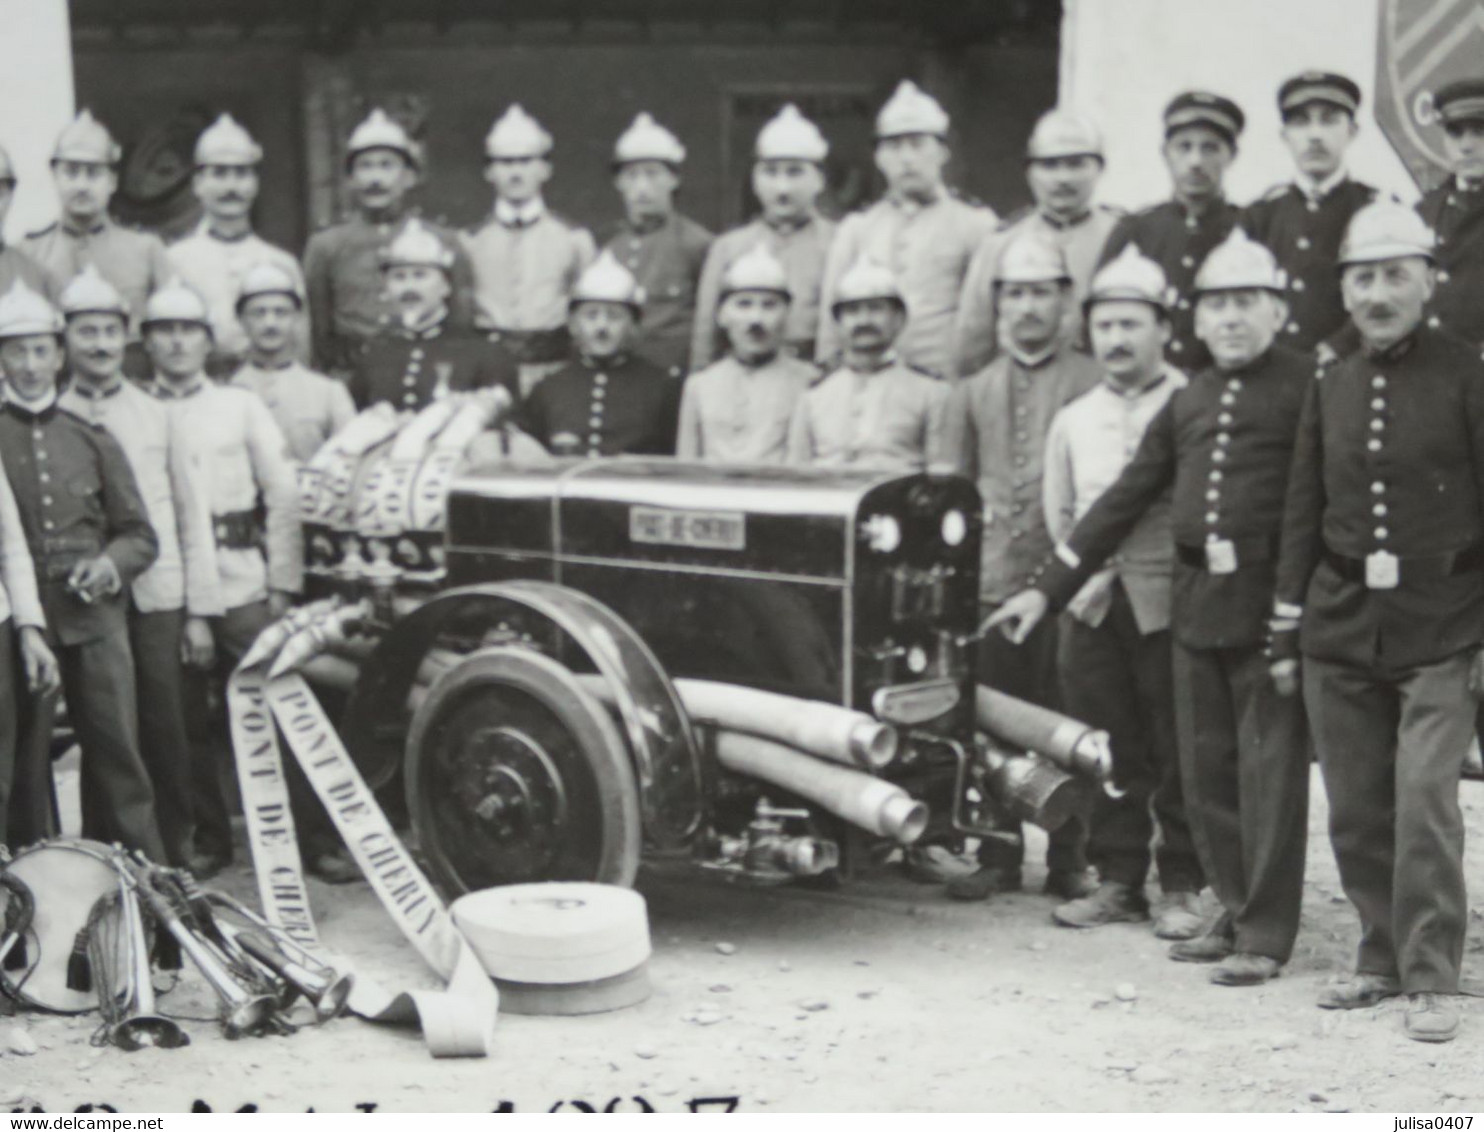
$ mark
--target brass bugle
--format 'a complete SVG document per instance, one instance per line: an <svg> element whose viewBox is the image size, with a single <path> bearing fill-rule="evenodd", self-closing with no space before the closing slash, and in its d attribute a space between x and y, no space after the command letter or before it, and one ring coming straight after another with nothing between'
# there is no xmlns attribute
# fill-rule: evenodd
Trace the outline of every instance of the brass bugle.
<svg viewBox="0 0 1484 1132"><path fill-rule="evenodd" d="M1003 744L1017 749L1035 751L1067 771L1086 775L1099 782L1106 782L1112 777L1112 758L1107 734L1062 714L979 684L976 690L975 711L978 727Z"/></svg>
<svg viewBox="0 0 1484 1132"><path fill-rule="evenodd" d="M210 944L196 935L184 922L172 902L154 888L149 874L130 863L128 868L133 888L148 906L158 922L164 925L186 956L190 958L220 1000L223 1033L230 1041L260 1031L271 1022L276 1004L274 996L242 987Z"/></svg>
<svg viewBox="0 0 1484 1132"><path fill-rule="evenodd" d="M349 972L339 972L297 943L283 931L234 898L221 893L210 892L204 895L212 906L226 910L249 925L248 930L239 929L224 917L214 917L216 924L233 942L235 946L267 969L314 1006L317 1022L323 1023L343 1013L354 985L354 975Z"/></svg>
<svg viewBox="0 0 1484 1132"><path fill-rule="evenodd" d="M109 1032L109 1040L120 1049L133 1052L146 1047L178 1048L189 1044L189 1037L175 1021L158 1013L150 965L150 945L145 935L138 894L121 870L119 895L129 969L129 1014L114 1025Z"/></svg>

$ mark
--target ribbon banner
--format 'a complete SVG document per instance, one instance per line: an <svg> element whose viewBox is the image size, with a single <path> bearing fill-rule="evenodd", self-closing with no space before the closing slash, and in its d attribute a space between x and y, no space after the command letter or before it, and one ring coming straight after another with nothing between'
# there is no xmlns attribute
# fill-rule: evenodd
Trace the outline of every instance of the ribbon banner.
<svg viewBox="0 0 1484 1132"><path fill-rule="evenodd" d="M331 966L355 974L350 1006L358 1015L377 1022L419 1023L433 1057L489 1055L498 1009L498 990L453 922L436 891L401 843L304 678L292 673L268 679L265 674L269 659L237 670L227 685L232 739L261 903L265 917ZM278 742L280 732L389 916L446 985L446 991L420 990L393 994L327 951L320 939L309 902Z"/></svg>

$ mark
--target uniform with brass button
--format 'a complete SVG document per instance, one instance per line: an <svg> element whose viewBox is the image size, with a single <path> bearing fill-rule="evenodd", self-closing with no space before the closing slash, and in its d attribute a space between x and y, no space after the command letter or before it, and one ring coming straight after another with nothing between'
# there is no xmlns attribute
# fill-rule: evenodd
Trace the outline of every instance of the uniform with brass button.
<svg viewBox="0 0 1484 1132"><path fill-rule="evenodd" d="M667 177L669 189L646 184L643 210L638 204L626 205L626 215L605 247L634 274L647 296L636 352L668 371L672 377L683 378L687 371L699 280L714 234L675 209L673 199L686 149L675 136L646 113L641 113L619 138L612 157L616 176L621 181L627 168L642 176L648 164Z"/></svg>
<svg viewBox="0 0 1484 1132"><path fill-rule="evenodd" d="M1244 210L1238 223L1251 237L1267 246L1286 274L1289 317L1280 335L1280 344L1308 352L1347 324L1334 265L1344 233L1354 213L1377 198L1376 188L1350 178L1343 164L1319 181L1303 175L1273 187ZM1285 122L1310 107L1335 107L1349 116L1352 124L1362 99L1358 86L1344 75L1307 71L1284 82L1278 93L1279 110Z"/></svg>
<svg viewBox="0 0 1484 1132"><path fill-rule="evenodd" d="M1204 346L1194 335L1193 286L1197 269L1237 223L1241 210L1221 195L1219 181L1213 194L1197 203L1176 197L1125 217L1112 231L1100 257L1099 267L1108 264L1131 243L1160 266L1174 294L1170 313L1173 331L1165 356L1173 364L1190 371L1209 362ZM1246 121L1239 106L1224 97L1199 90L1178 94L1164 111L1164 134L1167 145L1178 132L1188 127L1204 127L1213 131L1234 149Z"/></svg>
<svg viewBox="0 0 1484 1132"><path fill-rule="evenodd" d="M1380 201L1360 211L1351 222L1340 260L1352 317L1366 344L1357 352L1324 368L1305 391L1284 522L1275 598L1274 671L1282 674L1302 654L1302 688L1330 802L1330 834L1342 882L1362 922L1355 980L1322 996L1321 1007L1367 1006L1380 991L1413 995L1407 1032L1423 1040L1446 1040L1457 1027L1457 1013L1433 998L1456 993L1468 919L1461 854L1463 831L1457 784L1475 721L1474 663L1484 638L1484 366L1477 349L1423 324L1427 263L1434 254L1433 235L1414 211Z"/></svg>
<svg viewBox="0 0 1484 1132"><path fill-rule="evenodd" d="M1484 349L1484 170L1472 168L1467 176L1457 173L1423 195L1416 209L1435 234L1436 289L1429 310L1429 326L1444 328L1475 346ZM1470 78L1451 83L1434 94L1434 107L1446 130L1484 132L1484 78Z"/></svg>
<svg viewBox="0 0 1484 1132"><path fill-rule="evenodd" d="M0 412L0 458L15 495L36 572L50 640L60 662L63 688L82 753L83 835L124 845L163 860L150 777L140 754L133 661L127 631L128 588L157 557L158 543L138 486L124 453L111 436L58 406L55 380L60 367L61 317L45 299L18 282L0 300L0 357L12 348L52 337L57 352L34 368L45 380L34 382L7 371L11 394ZM51 814L12 812L12 838L46 836ZM25 768L32 780L46 782L51 770L44 764Z"/></svg>

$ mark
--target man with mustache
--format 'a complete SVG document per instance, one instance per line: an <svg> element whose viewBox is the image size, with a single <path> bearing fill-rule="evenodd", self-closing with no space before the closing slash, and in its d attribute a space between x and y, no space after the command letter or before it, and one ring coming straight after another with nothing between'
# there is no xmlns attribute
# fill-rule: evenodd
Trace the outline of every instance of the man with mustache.
<svg viewBox="0 0 1484 1132"><path fill-rule="evenodd" d="M236 371L248 353L249 342L237 316L238 288L245 273L256 264L267 263L292 276L302 292L302 276L296 258L262 238L253 231L252 212L260 187L259 170L264 151L248 132L225 112L199 136L194 149L195 171L191 188L205 215L194 232L168 247L169 259L180 276L207 300L213 331L212 373L221 377ZM307 351L307 336L303 328L296 329L296 347Z"/></svg>
<svg viewBox="0 0 1484 1132"><path fill-rule="evenodd" d="M896 347L904 362L943 380L956 376L951 339L970 260L997 223L992 209L957 199L944 184L944 170L951 154L948 143L949 116L940 104L910 81L903 81L877 115L875 161L886 182L886 195L871 207L846 217L839 226L825 268L816 358L824 365L835 365L843 328L834 315L840 279L864 257L886 267L897 280L909 314Z"/></svg>
<svg viewBox="0 0 1484 1132"><path fill-rule="evenodd" d="M1305 859L1309 756L1302 704L1278 694L1269 678L1265 641L1274 580L1275 554L1299 409L1314 368L1302 356L1274 345L1287 318L1286 282L1271 253L1237 229L1202 264L1195 282L1196 328L1215 362L1172 396L1150 424L1130 464L1081 518L1033 588L1010 600L990 624L1011 623L1017 638L1038 625L1049 607L1063 607L1148 513L1172 491L1175 550L1173 605L1175 715L1185 809L1204 870L1223 906L1223 916L1207 934L1171 946L1172 960L1215 963L1210 980L1221 985L1256 985L1271 979L1290 956L1299 925Z"/></svg>
<svg viewBox="0 0 1484 1132"><path fill-rule="evenodd" d="M345 383L308 369L297 356L304 297L298 274L277 263L265 262L249 267L238 282L235 317L244 330L249 351L245 362L232 378L232 384L251 390L265 402L288 442L291 457L303 464L356 413Z"/></svg>
<svg viewBox="0 0 1484 1132"><path fill-rule="evenodd" d="M647 296L637 350L678 379L685 377L696 304L698 280L714 235L676 210L675 201L686 150L676 137L646 113L641 113L618 139L613 157L614 182L624 205L624 218L606 246L635 276Z"/></svg>
<svg viewBox="0 0 1484 1132"><path fill-rule="evenodd" d="M148 364L138 341L138 326L148 295L166 283L174 272L159 236L118 226L108 214L108 205L118 187L118 165L122 151L110 132L84 108L59 136L52 154L51 169L61 205L60 220L26 237L21 249L41 266L61 287L91 264L119 291L129 306L131 316L126 371L139 380L148 374Z"/></svg>
<svg viewBox="0 0 1484 1132"><path fill-rule="evenodd" d="M1462 857L1464 826L1459 806L1459 779L1484 684L1484 369L1477 346L1425 325L1425 307L1435 293L1435 236L1414 211L1394 202L1376 202L1356 213L1340 254L1342 298L1363 343L1358 351L1322 369L1305 393L1289 487L1274 603L1273 678L1288 695L1300 683L1330 803L1330 836L1343 887L1360 916L1361 936L1354 976L1322 991L1317 1005L1330 1009L1368 1008L1387 996L1409 995L1404 1029L1413 1040L1449 1041L1457 1034L1460 967L1469 920Z"/></svg>
<svg viewBox="0 0 1484 1132"><path fill-rule="evenodd" d="M1476 346L1484 346L1484 78L1475 77L1451 83L1435 92L1434 107L1443 128L1443 146L1451 178L1428 192L1417 205L1418 213L1437 234L1435 288L1430 307L1430 324L1444 328Z"/></svg>
<svg viewBox="0 0 1484 1132"><path fill-rule="evenodd" d="M17 182L12 159L4 147L0 145L0 294L4 294L17 279L24 281L29 288L52 300L61 287L61 281L52 278L49 272L19 248L6 244L3 235L6 218L14 201Z"/></svg>
<svg viewBox="0 0 1484 1132"><path fill-rule="evenodd" d="M119 293L91 265L62 291L61 302L72 383L59 399L59 406L107 432L122 449L137 483L160 548L157 559L129 587L127 615L129 643L135 666L140 749L152 783L166 864L187 868L192 862L194 826L192 815L192 762L184 708L184 666L205 667L212 663L214 646L208 620L224 610L215 569L215 552L198 470L166 406L124 377L122 369L129 311ZM85 808L102 803L84 795Z"/></svg>
<svg viewBox="0 0 1484 1132"><path fill-rule="evenodd" d="M1376 197L1376 189L1348 177L1344 156L1358 132L1356 117L1361 101L1361 90L1351 79L1339 74L1311 70L1287 80L1279 89L1278 104L1282 120L1282 136L1293 157L1297 173L1294 181L1276 186L1245 209L1239 223L1255 239L1269 247L1286 273L1289 314L1279 338L1284 345L1307 352L1347 324L1334 263L1350 217Z"/></svg>
<svg viewBox="0 0 1484 1132"><path fill-rule="evenodd" d="M0 411L0 461L14 493L35 571L51 647L58 661L70 718L82 750L83 837L118 843L161 861L164 857L150 777L140 753L134 664L130 651L127 623L128 587L156 559L158 543L128 461L114 439L58 405L58 381L65 363L62 317L45 299L18 281L0 300L0 365L8 384L8 399ZM11 837L30 841L53 834L50 813L12 810ZM50 783L50 766L26 768L33 780Z"/></svg>
<svg viewBox="0 0 1484 1132"><path fill-rule="evenodd" d="M387 294L397 313L396 321L368 343L350 381L350 393L359 410L385 400L400 410L416 412L447 393L501 385L517 400L519 383L517 364L508 351L475 332L449 324L455 253L432 229L414 217L381 254L381 270Z"/></svg>
<svg viewBox="0 0 1484 1132"><path fill-rule="evenodd" d="M1033 130L1026 152L1026 175L1035 205L1006 219L977 251L967 272L954 335L955 364L960 377L975 374L1000 352L996 265L1010 244L1031 233L1061 249L1070 275L1071 301L1063 304L1063 335L1084 349L1085 337L1080 305L1105 242L1123 212L1091 201L1105 165L1101 135L1093 123L1076 112L1055 108L1042 116Z"/></svg>
<svg viewBox="0 0 1484 1132"><path fill-rule="evenodd" d="M1206 364L1210 358L1194 332L1192 287L1197 268L1229 233L1240 215L1238 207L1225 199L1223 187L1224 174L1234 158L1245 118L1239 106L1225 97L1205 91L1188 91L1175 96L1165 109L1163 155L1173 183L1172 199L1123 218L1113 230L1100 256L1099 267L1108 264L1130 244L1159 265L1176 296L1170 311L1171 332L1165 355L1172 364L1191 370Z"/></svg>
<svg viewBox="0 0 1484 1132"><path fill-rule="evenodd" d="M832 284L832 312L843 348L840 366L805 392L795 409L788 442L790 463L829 467L866 467L920 472L941 453L943 418L948 385L902 361L895 347L908 321L908 305L891 270L864 258Z"/></svg>
<svg viewBox="0 0 1484 1132"><path fill-rule="evenodd" d="M419 182L422 152L403 127L378 107L352 132L347 145L346 170L356 212L353 217L313 234L306 247L304 264L313 347L312 362L319 370L342 378L350 376L368 340L394 323L397 313L383 286L379 257L409 217L417 215L407 200ZM450 316L454 326L468 326L472 280L470 264L450 232L431 221L423 221L453 252Z"/></svg>
<svg viewBox="0 0 1484 1132"><path fill-rule="evenodd" d="M1067 309L1078 304L1073 277L1061 247L1033 226L1017 225L1022 230L995 254L992 309L998 318L1002 352L984 368L951 389L945 419L943 461L977 483L984 505L980 607L988 615L1023 587L1036 584L1052 546L1041 503L1044 445L1055 413L1097 384L1097 367L1087 356L1073 350L1065 330ZM1062 701L1056 667L1057 625L1053 620L1039 625L1018 650L997 633L983 638L977 647L978 682L1045 707L1059 709ZM1020 888L1024 846L987 838L980 843L978 871L948 880L948 895L958 899L980 899ZM1095 887L1087 877L1080 825L1073 820L1049 835L1045 892L1067 900L1086 895ZM1019 840L1020 822L1004 821L1001 830Z"/></svg>
<svg viewBox="0 0 1484 1132"><path fill-rule="evenodd" d="M610 252L604 252L582 275L571 292L568 326L576 357L536 385L522 406L520 426L555 456L609 456L621 454L674 455L680 382L632 350L644 304L644 292L634 277Z"/></svg>
<svg viewBox="0 0 1484 1132"><path fill-rule="evenodd" d="M1085 304L1093 352L1103 371L1103 381L1056 414L1046 445L1043 497L1049 533L1058 543L1054 558L1080 575L1058 587L1059 568L1049 563L1046 583L1065 603L1058 660L1065 710L1074 717L1110 734L1115 783L1126 792L1120 799L1098 794L1092 812L1086 852L1100 874L1097 891L1057 907L1052 916L1059 925L1077 929L1150 919L1150 907L1144 889L1153 857L1164 896L1155 918L1155 936L1179 941L1197 936L1203 924L1197 896L1205 880L1185 815L1177 750L1171 650L1171 579L1173 552L1171 501L1167 485L1153 492L1138 516L1095 558L1108 564L1095 571L1067 542L1135 458L1148 429L1188 382L1162 355L1171 333L1167 282L1159 266L1130 246L1095 276ZM1023 616L1028 600L1044 613L1046 596L1034 591L1011 600L989 619L987 627L1010 622L1012 639L1025 639L1039 617Z"/></svg>
<svg viewBox="0 0 1484 1132"><path fill-rule="evenodd" d="M781 349L790 306L788 271L762 243L727 266L721 284L718 320L730 346L729 354L686 380L681 402L676 456L732 463L784 463L789 427L796 404L818 372L813 365Z"/></svg>
<svg viewBox="0 0 1484 1132"><path fill-rule="evenodd" d="M597 248L590 232L551 213L543 200L543 187L551 175L552 136L518 104L512 104L492 127L486 139L486 179L495 191L491 217L476 231L462 234L463 245L474 265L474 325L513 353L520 363L522 394L528 394L535 384L567 364L571 342L569 327L570 299L577 281L596 258Z"/></svg>
<svg viewBox="0 0 1484 1132"><path fill-rule="evenodd" d="M719 350L717 310L721 297L722 282L731 263L761 245L784 266L790 295L790 304L784 336L787 350L801 358L813 359L820 314L820 296L825 260L837 226L818 212L817 201L826 184L824 165L830 147L818 128L790 102L763 126L756 138L751 183L762 210L756 219L719 237L712 243L700 278L690 364L692 372L701 370L717 357Z"/></svg>

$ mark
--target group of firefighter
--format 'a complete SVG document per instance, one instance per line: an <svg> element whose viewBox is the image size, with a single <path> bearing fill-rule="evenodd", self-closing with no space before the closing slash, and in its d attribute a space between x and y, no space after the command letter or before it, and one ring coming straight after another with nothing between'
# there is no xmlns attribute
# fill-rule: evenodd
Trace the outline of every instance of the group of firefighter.
<svg viewBox="0 0 1484 1132"><path fill-rule="evenodd" d="M675 210L686 148L645 113L615 143L612 174L626 215L606 247L544 205L554 139L518 104L501 114L484 143L494 206L476 230L451 231L409 207L424 164L419 143L379 109L350 134L344 171L354 214L312 236L301 264L252 231L261 147L226 114L198 138L193 185L204 219L172 246L109 218L121 147L86 110L61 133L51 159L61 219L0 254L0 838L15 847L56 831L48 710L60 688L81 750L82 832L209 877L232 858L230 808L214 686L302 588L295 470L363 407L418 410L446 394L503 386L514 409L500 424L511 458L653 454L729 463L956 471L975 480L984 499L980 680L1108 731L1120 794L1049 836L1046 885L1067 928L1151 920L1174 960L1210 964L1213 983L1253 986L1279 975L1300 928L1311 753L1318 752L1341 880L1362 921L1354 974L1322 988L1320 1007L1350 1010L1406 994L1405 1032L1427 1042L1454 1038L1467 913L1459 791L1484 670L1484 78L1434 92L1452 169L1413 209L1347 175L1362 93L1345 75L1310 71L1280 85L1276 109L1295 175L1243 208L1222 192L1246 122L1238 105L1209 91L1179 93L1163 113L1170 199L1129 215L1093 200L1107 157L1093 121L1061 107L1039 119L1024 154L1033 206L1004 220L945 187L950 117L928 93L903 81L875 119L881 200L836 222L819 213L829 141L795 106L785 106L758 133L751 179L761 214L719 237ZM959 845L915 846L906 867L966 900L1021 888L1024 843L1009 820L969 861ZM300 776L293 776L296 822L310 873L334 883L358 876ZM12 164L0 150L0 222L15 188ZM1207 916L1198 895L1209 885L1220 913Z"/></svg>

